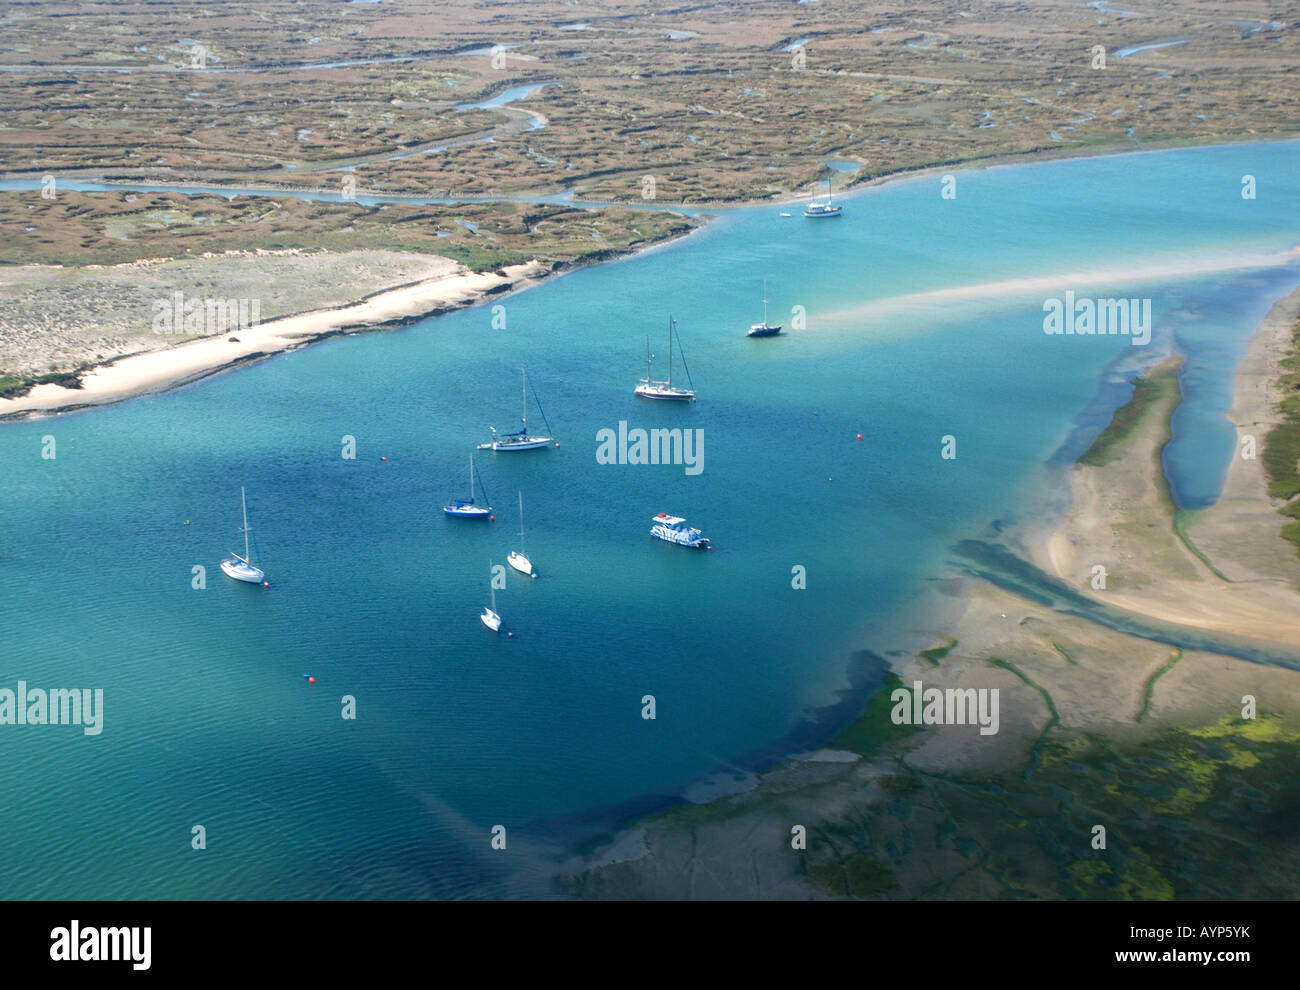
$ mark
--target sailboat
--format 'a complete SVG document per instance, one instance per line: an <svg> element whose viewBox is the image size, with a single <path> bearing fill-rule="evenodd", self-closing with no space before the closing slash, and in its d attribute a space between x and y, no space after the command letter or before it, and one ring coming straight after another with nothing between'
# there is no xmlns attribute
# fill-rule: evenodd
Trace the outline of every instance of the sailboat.
<svg viewBox="0 0 1300 990"><path fill-rule="evenodd" d="M842 207L833 204L832 199L831 183L827 181L827 198L825 202L811 202L804 212L804 216L810 218L826 218L837 217L842 214Z"/></svg>
<svg viewBox="0 0 1300 990"><path fill-rule="evenodd" d="M470 518L489 518L492 510L488 502L488 496L480 478L479 485L484 497L484 505L475 504L474 496L474 482L475 478L472 452L469 459L470 471L469 497L465 499L458 499L453 503L444 506L443 511L449 515Z"/></svg>
<svg viewBox="0 0 1300 990"><path fill-rule="evenodd" d="M527 402L528 390L526 378L526 368L523 368L523 408L521 418L521 430L514 433L498 435L496 429L490 427L493 438L491 442L479 444L479 449L491 449L495 451L519 451L547 447L554 441L552 436L532 436L527 433L526 421L528 404ZM538 408L549 431L549 424L534 391L534 397L537 402Z"/></svg>
<svg viewBox="0 0 1300 990"><path fill-rule="evenodd" d="M764 291L763 295L764 313L763 323L752 325L747 334L748 337L766 337L778 335L781 331L781 325L770 326L767 321L767 309L766 280L764 280Z"/></svg>
<svg viewBox="0 0 1300 990"><path fill-rule="evenodd" d="M491 602L490 607L485 608L480 617L481 620L485 626L494 632L499 632L502 620L500 615L496 612L495 593L495 589L490 579L490 590Z"/></svg>
<svg viewBox="0 0 1300 990"><path fill-rule="evenodd" d="M653 357L649 348L649 339L647 335L647 376L641 380L635 389L635 394L649 399L666 400L695 400L695 391L678 387L672 384L672 351L673 339L676 334L676 322L670 315L669 322L669 346L668 377L666 381L656 381L652 379L651 370ZM688 379L693 387L688 367L686 369ZM685 368L684 352L681 359ZM681 341L678 339L679 351Z"/></svg>
<svg viewBox="0 0 1300 990"><path fill-rule="evenodd" d="M520 549L516 551L511 551L507 559L508 564L517 571L535 579L537 576L530 561L524 554L524 534L522 490L519 494L520 526Z"/></svg>
<svg viewBox="0 0 1300 990"><path fill-rule="evenodd" d="M245 489L241 486L241 504L243 519L242 531L244 535L245 547L245 553L243 557L231 551L231 556L221 562L221 569L228 576L234 579L250 583L259 584L264 583L265 575L263 570L251 564L250 560L249 535L251 531L248 524L246 504Z"/></svg>

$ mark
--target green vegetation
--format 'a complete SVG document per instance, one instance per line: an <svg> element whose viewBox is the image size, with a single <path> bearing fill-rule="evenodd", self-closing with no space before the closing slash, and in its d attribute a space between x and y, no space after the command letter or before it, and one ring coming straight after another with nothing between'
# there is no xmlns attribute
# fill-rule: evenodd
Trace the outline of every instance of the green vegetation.
<svg viewBox="0 0 1300 990"><path fill-rule="evenodd" d="M1149 678L1144 687L1143 705L1135 720L1140 723L1149 711L1154 687L1157 680L1176 665L1183 655L1183 651L1180 647L1171 655L1170 659Z"/></svg>
<svg viewBox="0 0 1300 990"><path fill-rule="evenodd" d="M22 231L6 241L3 264L111 265L146 259L194 257L213 252L270 250L329 251L385 250L433 254L451 258L480 273L533 258L569 266L610 257L690 231L698 222L676 213L612 207L589 210L560 205L498 202L443 204L328 202L261 196L186 195L179 193L79 192L62 190L54 200L42 200L28 192L13 190L0 193L0 226Z"/></svg>
<svg viewBox="0 0 1300 990"><path fill-rule="evenodd" d="M1206 0L1166 0L1158 5L1161 33L1188 42L1138 59L1113 59L1105 72L1089 72L1079 39L1098 32L1108 48L1150 40L1150 18L1093 11L1077 0L975 5L926 0L862 16L860 3L666 4L653 0L583 0L584 32L562 31L556 4L470 5L461 0L406 0L402 5L273 1L211 8L205 40L221 73L138 71L147 67L185 69L192 53L177 41L194 30L190 0L114 4L43 0L0 19L0 43L10 62L36 70L0 73L0 155L27 175L115 175L169 181L338 188L345 167L360 189L443 196L576 189L596 200L641 201L643 177L656 176L659 201L732 201L787 196L829 176L825 160L848 157L864 167L837 180L853 186L880 176L1013 155L1087 153L1161 144L1295 133L1290 77L1299 42L1291 29L1246 31L1228 19L1208 16ZM557 83L510 107L457 110L511 84ZM384 56L398 59L305 72L304 65ZM468 51L494 43L510 48L509 66ZM780 51L782 40L811 37L806 54ZM124 70L67 74L61 68L77 63ZM1169 75L1156 67L1198 83L1173 93ZM1124 93L1124 114L1111 114L1115 92Z"/></svg>
<svg viewBox="0 0 1300 990"><path fill-rule="evenodd" d="M38 385L47 384L56 384L68 389L77 389L82 387L81 376L86 369L84 367L74 371L66 372L55 372L29 377L18 377L10 375L0 375L0 398L15 398L25 395Z"/></svg>
<svg viewBox="0 0 1300 990"><path fill-rule="evenodd" d="M1282 419L1268 434L1264 441L1263 460L1269 483L1269 496L1288 501L1280 512L1292 521L1284 524L1281 535L1295 545L1300 556L1300 500L1295 497L1300 494L1300 319L1293 325L1291 344L1288 353L1280 363L1284 372L1277 384L1284 397L1278 407Z"/></svg>
<svg viewBox="0 0 1300 990"><path fill-rule="evenodd" d="M1078 661L1073 658L1064 648L1054 641L1049 641L1054 650L1069 664L1073 666L1078 666Z"/></svg>
<svg viewBox="0 0 1300 990"><path fill-rule="evenodd" d="M910 766L904 745L879 746L875 760L864 761L837 782L823 779L809 786L763 791L673 812L674 828L690 829L690 855L696 855L697 829L722 829L728 835L751 835L755 827L788 830L788 821L806 821L808 845L791 865L813 889L833 897L904 899L1240 900L1292 898L1300 880L1300 849L1296 849L1294 823L1300 811L1300 733L1271 711L1250 719L1228 716L1206 725L1149 731L1141 741L1059 728L1050 696L1008 661L990 660L1040 690L1053 716L1053 735L1041 737L1030 760L1032 775L1011 771L990 776L936 772ZM579 897L626 897L641 881L634 865L616 864L576 876L565 887ZM867 704L877 712L865 728L878 731L888 723L888 692L902 682L891 674ZM1149 687L1182 657L1178 651L1147 681ZM804 817L818 807L836 809L819 820Z"/></svg>
<svg viewBox="0 0 1300 990"><path fill-rule="evenodd" d="M1032 778L948 776L907 769L879 779L885 797L838 812L835 817L809 827L809 845L802 862L809 882L829 895L854 897L1132 900L1290 898L1300 874L1300 858L1293 847L1291 819L1300 803L1300 734L1286 729L1279 718L1263 713L1253 720L1227 718L1200 728L1167 730L1140 744L1119 744L1094 735L1057 736L1044 745L1040 766ZM1093 848L1097 825L1105 827L1105 848Z"/></svg>
<svg viewBox="0 0 1300 990"><path fill-rule="evenodd" d="M1050 716L1047 723L1032 747L1029 762L1024 772L1024 777L1027 781L1040 762L1042 748L1049 734L1059 724L1060 720L1054 701L1049 692L1030 678L1013 663L1000 658L992 657L987 659L991 665L1010 672L1041 695L1044 700Z"/></svg>
<svg viewBox="0 0 1300 990"><path fill-rule="evenodd" d="M945 657L957 644L957 639L950 639L944 645L921 651L920 656L928 661L935 666L939 666L939 661Z"/></svg>
<svg viewBox="0 0 1300 990"><path fill-rule="evenodd" d="M1136 427L1149 406L1167 394L1170 376L1163 374L1155 374L1144 377L1138 377L1133 380L1133 393L1129 400L1114 413L1111 421L1077 463L1090 466L1099 467L1111 462L1119 456L1116 448Z"/></svg>
<svg viewBox="0 0 1300 990"><path fill-rule="evenodd" d="M896 878L890 869L873 858L855 853L842 860L830 857L822 858L807 867L808 880L815 886L831 894L862 898L879 896L898 886Z"/></svg>
<svg viewBox="0 0 1300 990"><path fill-rule="evenodd" d="M1101 737L1079 736L1047 742L1035 777L1011 784L1004 778L974 779L921 774L927 788L922 794L894 797L854 817L856 834L870 837L871 847L891 852L885 861L910 897L979 896L1025 897L1112 900L1291 898L1300 872L1290 819L1300 802L1300 736L1269 714L1250 720L1227 718L1204 728L1167 730L1141 744L1116 744ZM970 860L982 883L963 888L963 873L952 867L943 886L912 886L909 856L931 861L945 849ZM1097 825L1106 829L1106 847L1092 848ZM928 828L936 835L933 847L917 839ZM930 878L933 867L918 862L916 876Z"/></svg>
<svg viewBox="0 0 1300 990"><path fill-rule="evenodd" d="M1204 552L1200 550L1191 539L1186 529L1188 523L1194 519L1197 510L1176 509L1173 518L1173 528L1175 533L1191 553L1195 555L1199 560L1221 580L1231 583L1231 580L1218 569Z"/></svg>
<svg viewBox="0 0 1300 990"><path fill-rule="evenodd" d="M904 686L897 674L890 672L883 679L883 685L868 699L864 713L852 724L847 727L829 744L830 748L847 750L866 756L890 744L899 742L917 732L921 731L921 727L905 724L895 724L889 716L894 705L890 698L892 691Z"/></svg>

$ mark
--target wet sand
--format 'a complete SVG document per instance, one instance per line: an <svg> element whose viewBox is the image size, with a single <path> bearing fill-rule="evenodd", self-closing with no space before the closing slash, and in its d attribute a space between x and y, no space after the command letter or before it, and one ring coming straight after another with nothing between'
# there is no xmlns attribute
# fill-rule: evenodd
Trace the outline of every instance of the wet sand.
<svg viewBox="0 0 1300 990"><path fill-rule="evenodd" d="M1105 750L1153 744L1145 763L1183 788L1196 779L1208 790L1176 789L1165 806L1154 796L1139 799L1186 816L1206 809L1221 763L1195 764L1182 739L1287 741L1286 725L1300 713L1300 680L1295 671L1129 635L1026 599L975 576L936 583L945 625L932 642L949 650L916 655L893 666L904 686L998 688L1001 726L996 735L981 736L972 725L935 725L841 763L795 756L760 777L758 787L700 808L679 809L634 824L592 854L566 863L558 880L569 892L591 899L668 898L816 899L849 895L912 899L987 899L1004 896L1060 898L1065 876L1101 897L1112 889L1088 884L1102 873L1143 897L1172 897L1172 881L1144 860L1126 873L1090 856L1083 838L1071 853L1053 839L1038 848L1038 836L1062 820L1059 787L1084 788L1072 797L1095 822L1107 791L1096 791L1089 764L1063 762L1101 741ZM1214 566L1207 566L1174 532L1175 511L1158 459L1179 394L1173 388L1146 409L1135 428L1117 446L1118 457L1099 467L1076 465L1070 472L1072 505L1060 521L1040 520L1004 537L1009 546L1084 594L1139 615L1236 636L1245 641L1289 646L1300 640L1299 562L1279 533L1283 521L1265 492L1261 461L1235 459L1220 502L1186 523L1195 544ZM1278 365L1300 306L1300 289L1272 308L1250 343L1236 379L1233 421L1262 438L1276 419ZM1267 714L1255 723L1239 721L1247 695ZM1092 563L1108 566L1108 591L1091 588ZM807 850L792 847L792 828L807 828ZM1232 756L1242 768L1260 765L1244 748ZM887 717L870 707L858 724ZM1032 793L1034 774L1045 776L1042 795ZM1176 357L1154 373L1177 374ZM1241 880L1246 893L1260 880ZM1185 822L1195 833L1205 822ZM961 832L961 844L943 838Z"/></svg>

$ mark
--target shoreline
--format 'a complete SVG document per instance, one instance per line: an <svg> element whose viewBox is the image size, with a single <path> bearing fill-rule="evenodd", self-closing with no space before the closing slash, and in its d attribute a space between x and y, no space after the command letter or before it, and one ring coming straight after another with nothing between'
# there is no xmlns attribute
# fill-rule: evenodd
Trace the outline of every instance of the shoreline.
<svg viewBox="0 0 1300 990"><path fill-rule="evenodd" d="M1251 336L1234 372L1233 406L1228 415L1238 430L1237 452L1230 460L1220 497L1210 507L1192 512L1176 509L1162 470L1116 485L1113 470L1077 463L1070 472L1070 508L1045 543L1030 551L1034 563L1096 602L1151 619L1256 642L1300 642L1300 564L1279 534L1284 520L1270 504L1262 459L1240 457L1240 439L1249 431L1258 431L1257 445L1262 448L1265 433L1276 424L1281 353L1290 340L1290 327L1300 315L1299 287L1274 302ZM1156 422L1143 422L1119 444L1127 455L1158 464L1169 437L1168 417L1162 414ZM1111 583L1102 591L1088 586L1089 567L1107 565Z"/></svg>
<svg viewBox="0 0 1300 990"><path fill-rule="evenodd" d="M494 295L527 288L558 269L534 260L492 273L476 274L460 264L449 274L379 290L347 304L280 317L253 326L202 337L155 350L137 351L91 367L82 373L78 388L69 388L55 383L37 384L24 395L0 400L0 422L77 411L177 388L214 375L343 334L394 329L436 315L477 304Z"/></svg>
<svg viewBox="0 0 1300 990"><path fill-rule="evenodd" d="M841 191L846 195L906 180L958 172L1014 167L1044 162L1159 153L1193 148L1300 141L1300 131L1288 131L1264 135L1252 134L1157 140L1146 146L1117 142L1085 148L1041 148L1023 152L1002 152L956 162L912 166L869 177L851 179ZM115 187L129 191L140 191L146 186L158 191L201 192L225 196L243 195L340 196L335 187L249 182L234 187L195 179L169 180L157 177L136 179L104 178L111 170L93 171L89 174L73 176L70 181ZM356 198L419 204L446 203L531 202L537 200L558 200L581 210L616 206L630 208L645 207L646 200L583 200L572 186L558 186L461 196L357 189ZM793 192L786 198L736 199L680 201L661 199L651 201L656 208L691 210L740 209L762 206L788 206L819 194L815 188L802 193ZM0 172L0 182L32 182L38 190L41 178L24 171Z"/></svg>
<svg viewBox="0 0 1300 990"><path fill-rule="evenodd" d="M87 366L79 372L77 388L55 383L35 384L24 394L0 400L0 423L81 411L177 388L337 336L397 329L532 287L573 269L626 259L668 245L704 227L700 223L681 233L597 260L546 262L535 259L492 272L476 273L458 262L448 274L383 288L341 305L276 317L254 326L196 338L158 349L137 351Z"/></svg>
<svg viewBox="0 0 1300 990"><path fill-rule="evenodd" d="M280 317L243 332L238 350L214 346L229 334L203 337L165 348L137 352L86 365L78 374L80 387L70 388L54 383L37 384L15 398L0 398L0 423L39 416L69 413L168 390L339 335L395 329L457 309L473 306L496 294L522 290L575 266L561 262L548 266L536 260L503 270L507 275L476 275L461 265L453 275L382 289L337 307ZM999 155L975 162L919 167L851 183L844 193L858 193L936 174L1030 165L1045 161L1166 152L1188 147L1300 140L1298 134L1262 138L1251 136L1234 141L1173 141L1156 148L1123 150L1109 147L1071 155L1072 149L1048 149L1026 153ZM803 196L785 200L761 200L708 204L654 202L656 208L673 207L687 210L712 208L743 209L766 205L783 206L802 201ZM679 239L675 236L583 266L631 257ZM266 194L307 195L328 193L321 189L265 187ZM195 181L168 186L171 191L198 190L208 194L227 195ZM580 210L629 205L615 201L600 203L575 200L571 205ZM492 202L526 198L520 195L466 198L463 202ZM133 190L137 184L82 179ZM387 195L357 193L367 199ZM5 173L0 181L12 178L16 173ZM465 283L477 279L483 284L470 286ZM679 237L707 226L703 223ZM393 199L419 199L397 195Z"/></svg>
<svg viewBox="0 0 1300 990"><path fill-rule="evenodd" d="M710 801L640 817L569 857L557 871L556 883L574 898L794 898L855 896L948 897L987 897L964 863L909 872L897 855L868 854L872 882L860 890L851 869L837 862L830 886L811 854L792 859L787 844L790 820L808 824L810 853L814 829L830 834L838 821L865 822L875 808L888 818L902 775L923 781L931 793L941 782L999 780L1015 773L1027 753L1024 781L1037 771L1061 772L1050 746L1071 754L1101 737L1116 746L1143 745L1173 732L1230 734L1224 717L1244 694L1269 696L1270 718L1295 709L1299 696L1291 669L1260 665L1226 653L1173 647L1041 605L970 571L964 577L937 576L942 602L932 602L928 624L931 648L887 663L904 684L997 685L1003 696L1003 733L974 746L960 727L940 725L914 736L889 734L875 693L851 730L827 739L816 752L790 752L741 794L719 794ZM1187 524L1192 536L1217 564L1234 574L1242 548L1292 563L1293 579L1260 576L1258 563L1227 584L1181 542L1159 458L1180 393L1174 386L1113 447L1123 453L1104 466L1069 465L1070 505L1046 518L1029 519L995 538L1096 601L1185 626L1222 629L1247 640L1295 641L1300 634L1300 561L1279 534L1284 520L1268 497L1262 461L1234 457L1219 501ZM1148 586L1203 591L1187 613L1131 591L1089 591L1087 567L1081 577L1057 559L1081 518L1080 501L1091 497L1107 511L1087 521L1108 535L1125 527L1115 547L1156 558ZM1242 430L1258 430L1258 443L1277 420L1279 364L1300 310L1300 287L1276 300L1249 337L1235 373L1231 420ZM1153 505L1167 516L1158 554L1147 547L1147 510ZM1172 381L1181 359L1173 355L1142 375ZM703 859L710 863L706 890L694 865ZM886 880L899 870L898 885L875 884L877 866ZM1100 498L1131 483L1116 501ZM737 846L734 834L753 837Z"/></svg>

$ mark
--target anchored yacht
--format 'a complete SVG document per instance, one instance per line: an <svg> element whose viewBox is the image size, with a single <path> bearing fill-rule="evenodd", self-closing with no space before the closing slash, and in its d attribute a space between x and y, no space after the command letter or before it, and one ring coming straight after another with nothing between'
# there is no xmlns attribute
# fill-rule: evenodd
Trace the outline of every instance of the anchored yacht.
<svg viewBox="0 0 1300 990"><path fill-rule="evenodd" d="M249 583L262 584L265 580L265 575L262 569L251 564L249 537L251 530L248 524L245 491L241 486L241 505L243 517L243 526L241 531L244 535L245 545L245 555L242 557L232 551L229 558L223 560L220 565L223 572L231 578Z"/></svg>
<svg viewBox="0 0 1300 990"><path fill-rule="evenodd" d="M700 530L686 526L684 519L659 512L652 520L651 535L665 541L693 548L704 549L712 549L710 541L704 537Z"/></svg>

